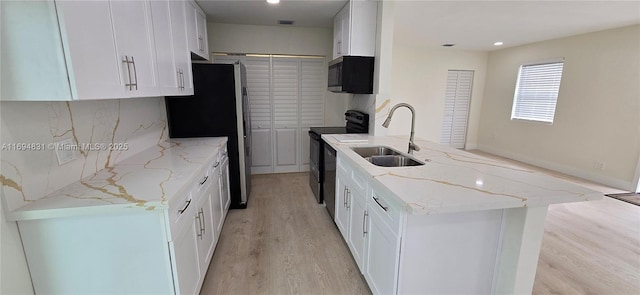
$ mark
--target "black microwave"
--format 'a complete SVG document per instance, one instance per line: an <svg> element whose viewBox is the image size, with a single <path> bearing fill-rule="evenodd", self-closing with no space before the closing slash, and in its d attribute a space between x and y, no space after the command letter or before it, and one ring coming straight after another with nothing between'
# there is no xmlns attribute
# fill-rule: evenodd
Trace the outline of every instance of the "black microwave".
<svg viewBox="0 0 640 295"><path fill-rule="evenodd" d="M343 56L329 62L328 67L328 90L332 92L343 93L366 94L373 94L374 57L354 56Z"/></svg>

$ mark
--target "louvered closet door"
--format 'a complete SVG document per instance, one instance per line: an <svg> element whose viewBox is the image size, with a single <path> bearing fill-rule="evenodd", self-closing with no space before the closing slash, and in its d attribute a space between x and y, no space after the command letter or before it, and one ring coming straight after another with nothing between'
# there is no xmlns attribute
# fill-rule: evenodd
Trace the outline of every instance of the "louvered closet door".
<svg viewBox="0 0 640 295"><path fill-rule="evenodd" d="M308 133L310 126L324 126L324 94L326 90L325 84L323 79L326 75L326 63L324 58L319 59L300 59L300 93L299 97L300 131L299 135L300 147L300 171L309 171L309 163L310 139Z"/></svg>
<svg viewBox="0 0 640 295"><path fill-rule="evenodd" d="M272 120L270 68L270 61L269 57L226 56L220 56L214 55L214 63L232 64L239 60L246 66L247 88L251 120L251 130L252 138L251 142L252 156L252 162L251 173L256 174L273 173L273 147L272 141L273 135Z"/></svg>
<svg viewBox="0 0 640 295"><path fill-rule="evenodd" d="M449 70L448 75L444 107L444 115L441 133L441 143L449 145L456 148L465 148L468 119L469 108L473 83L474 71L453 70Z"/></svg>
<svg viewBox="0 0 640 295"><path fill-rule="evenodd" d="M272 58L272 65L273 108L273 115L275 135L275 142L274 149L275 161L274 172L294 172L299 171L298 118L298 77L299 73L298 62L296 59L283 58Z"/></svg>
<svg viewBox="0 0 640 295"><path fill-rule="evenodd" d="M272 112L270 96L270 63L269 58L250 57L246 57L243 61L246 67L247 73L247 88L251 114L252 146L252 174L256 174L269 173L273 172L273 164L272 141L273 134L272 121Z"/></svg>

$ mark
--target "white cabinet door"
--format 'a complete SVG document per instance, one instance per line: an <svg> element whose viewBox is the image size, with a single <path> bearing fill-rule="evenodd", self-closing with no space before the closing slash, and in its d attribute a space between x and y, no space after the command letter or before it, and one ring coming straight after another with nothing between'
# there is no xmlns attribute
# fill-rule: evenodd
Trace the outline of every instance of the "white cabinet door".
<svg viewBox="0 0 640 295"><path fill-rule="evenodd" d="M199 50L198 54L206 60L209 60L208 46L207 27L206 20L206 16L201 9L196 8L196 26L197 34L199 42Z"/></svg>
<svg viewBox="0 0 640 295"><path fill-rule="evenodd" d="M373 1L351 0L345 6L334 18L334 58L345 55L366 56L375 56L375 46L377 19L377 9L378 1Z"/></svg>
<svg viewBox="0 0 640 295"><path fill-rule="evenodd" d="M150 15L149 3L145 1L111 1L110 4L112 15L113 25L118 57L120 59L121 73L125 79L125 89L129 97L146 96L158 95L156 74L154 62L154 44L152 38L153 34Z"/></svg>
<svg viewBox="0 0 640 295"><path fill-rule="evenodd" d="M194 218L192 225L187 228L172 242L175 255L176 272L178 277L178 288L180 294L196 294L196 291L201 274L201 273L198 261L198 249L196 239L199 229L199 221Z"/></svg>
<svg viewBox="0 0 640 295"><path fill-rule="evenodd" d="M123 64L116 50L109 1L60 1L56 2L58 17L60 24L61 34L68 44L65 53L73 97L77 99L89 99L122 98L129 95L125 93L124 80L127 76L123 76L121 70Z"/></svg>
<svg viewBox="0 0 640 295"><path fill-rule="evenodd" d="M153 33L155 45L155 53L158 77L158 87L162 94L169 95L179 95L182 90L182 77L176 67L176 62L174 50L174 43L172 35L172 18L168 0L156 0L150 2L153 29Z"/></svg>
<svg viewBox="0 0 640 295"><path fill-rule="evenodd" d="M340 56L341 45L342 41L342 20L340 17L340 13L338 13L334 19L333 28L333 57L334 59Z"/></svg>
<svg viewBox="0 0 640 295"><path fill-rule="evenodd" d="M196 15L197 13L196 4L190 0L185 1L185 10L187 37L188 43L187 41L189 51L194 53L199 51L198 47L199 45L197 35Z"/></svg>
<svg viewBox="0 0 640 295"><path fill-rule="evenodd" d="M213 174L216 178L211 195L211 203L212 211L214 215L213 220L213 225L215 232L216 241L220 234L224 221L224 210L223 200L221 196L221 188L220 183L221 175L220 166L218 166Z"/></svg>
<svg viewBox="0 0 640 295"><path fill-rule="evenodd" d="M186 13L187 30L188 46L189 50L202 59L209 60L207 37L206 16L199 6L193 0L188 0L185 5Z"/></svg>
<svg viewBox="0 0 640 295"><path fill-rule="evenodd" d="M342 26L341 33L341 38L340 51L340 55L350 55L351 31L351 2L350 0L340 13L341 25Z"/></svg>
<svg viewBox="0 0 640 295"><path fill-rule="evenodd" d="M367 232L365 266L363 273L373 294L395 294L397 287L397 280L400 245L397 233L391 230L385 222L383 217L378 213L379 209L377 204L369 202L367 206L368 219L366 224Z"/></svg>
<svg viewBox="0 0 640 295"><path fill-rule="evenodd" d="M212 255L215 243L215 222L218 217L216 212L212 210L212 203L216 203L216 199L211 198L219 196L212 193L218 189L213 183L216 182L212 179L207 181L209 183L207 188L203 193L197 207L196 217L196 221L199 222L198 228L198 232L196 233L198 250L198 256L200 272L203 276L207 271L210 259Z"/></svg>
<svg viewBox="0 0 640 295"><path fill-rule="evenodd" d="M193 85L191 65L191 59L189 49L187 34L187 24L185 11L187 3L183 0L174 0L169 1L171 20L171 25L175 63L176 69L176 75L180 76L180 80L182 88L181 95L193 95Z"/></svg>
<svg viewBox="0 0 640 295"><path fill-rule="evenodd" d="M349 223L349 208L350 204L348 202L348 186L346 180L347 177L338 171L336 179L335 214L335 222L345 241L347 241L348 237Z"/></svg>
<svg viewBox="0 0 640 295"><path fill-rule="evenodd" d="M0 100L4 101L15 100L37 100L41 101L70 100L72 96L63 48L63 43L58 25L58 15L57 15L54 1L0 1L0 42L1 48L0 52L2 85L0 89Z"/></svg>
<svg viewBox="0 0 640 295"><path fill-rule="evenodd" d="M229 170L228 159L224 159L221 169L219 184L220 188L220 195L222 207L225 217L230 205L230 201L229 178Z"/></svg>
<svg viewBox="0 0 640 295"><path fill-rule="evenodd" d="M356 261L361 272L363 271L364 256L366 231L365 224L368 214L366 211L366 205L364 197L355 190L349 189L348 194L349 220L349 226L347 243L355 260Z"/></svg>

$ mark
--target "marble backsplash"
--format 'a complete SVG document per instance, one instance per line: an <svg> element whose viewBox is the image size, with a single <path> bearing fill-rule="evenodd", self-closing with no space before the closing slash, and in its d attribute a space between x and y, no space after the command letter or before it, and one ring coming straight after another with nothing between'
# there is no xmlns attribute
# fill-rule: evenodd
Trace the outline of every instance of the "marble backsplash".
<svg viewBox="0 0 640 295"><path fill-rule="evenodd" d="M63 102L0 102L0 172L2 207L6 210L11 211L67 185L97 172L167 139L168 135L164 102L162 97L128 99ZM63 147L77 158L60 166L55 149ZM55 143L66 140L71 144L57 145Z"/></svg>
<svg viewBox="0 0 640 295"><path fill-rule="evenodd" d="M349 108L361 111L369 114L369 135L382 136L387 135L387 129L381 126L388 114L391 107L392 100L389 95L381 94L364 95L362 94L354 94L350 101Z"/></svg>

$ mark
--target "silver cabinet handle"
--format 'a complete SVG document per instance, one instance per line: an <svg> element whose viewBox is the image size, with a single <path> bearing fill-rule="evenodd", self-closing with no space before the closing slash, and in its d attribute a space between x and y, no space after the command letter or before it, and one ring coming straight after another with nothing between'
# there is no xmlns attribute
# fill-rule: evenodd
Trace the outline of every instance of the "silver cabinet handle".
<svg viewBox="0 0 640 295"><path fill-rule="evenodd" d="M379 198L375 197L373 197L374 200L385 212L388 211L389 207L388 209L388 206L384 206L380 203Z"/></svg>
<svg viewBox="0 0 640 295"><path fill-rule="evenodd" d="M208 176L205 176L201 182L198 184L202 185L208 180Z"/></svg>
<svg viewBox="0 0 640 295"><path fill-rule="evenodd" d="M189 206L191 202L191 199L190 199L186 201L186 204L182 209L178 210L179 215L180 214L183 214Z"/></svg>
<svg viewBox="0 0 640 295"><path fill-rule="evenodd" d="M134 73L135 83L134 83L131 85L135 87L135 90L139 90L138 89L137 81L138 83L137 75L137 71L135 61L133 56L131 56L131 62L133 65L133 69Z"/></svg>
<svg viewBox="0 0 640 295"><path fill-rule="evenodd" d="M347 192L347 188L345 184L343 192L344 198L343 198L344 200L343 205L346 209L347 205L347 199L348 195Z"/></svg>
<svg viewBox="0 0 640 295"><path fill-rule="evenodd" d="M197 233L197 237L201 239L202 239L202 222L200 216L199 212L195 218L198 220L198 225L199 229Z"/></svg>
<svg viewBox="0 0 640 295"><path fill-rule="evenodd" d="M130 92L131 91L133 86L130 64L131 64L127 55L125 55L125 60L122 60L122 62L126 64L127 68L128 78L129 82L125 84L125 87L129 87Z"/></svg>
<svg viewBox="0 0 640 295"><path fill-rule="evenodd" d="M218 160L213 166L213 168L217 168L219 166L220 162Z"/></svg>
<svg viewBox="0 0 640 295"><path fill-rule="evenodd" d="M181 74L179 68L176 72L177 74L177 78L178 88L181 89L182 89L181 82Z"/></svg>
<svg viewBox="0 0 640 295"><path fill-rule="evenodd" d="M363 217L363 236L366 236L367 232L366 227L366 222L368 215L368 213L365 209Z"/></svg>
<svg viewBox="0 0 640 295"><path fill-rule="evenodd" d="M200 217L200 214L202 217L200 219L202 223L201 230L201 235L205 235L206 225L204 214L202 207L198 213Z"/></svg>
<svg viewBox="0 0 640 295"><path fill-rule="evenodd" d="M183 90L185 89L184 74L183 70L181 69L180 70L181 81L182 89Z"/></svg>
<svg viewBox="0 0 640 295"><path fill-rule="evenodd" d="M346 206L347 204L347 210L351 210L350 209L351 193L349 189L347 189L347 201Z"/></svg>

